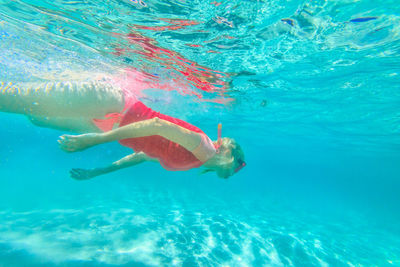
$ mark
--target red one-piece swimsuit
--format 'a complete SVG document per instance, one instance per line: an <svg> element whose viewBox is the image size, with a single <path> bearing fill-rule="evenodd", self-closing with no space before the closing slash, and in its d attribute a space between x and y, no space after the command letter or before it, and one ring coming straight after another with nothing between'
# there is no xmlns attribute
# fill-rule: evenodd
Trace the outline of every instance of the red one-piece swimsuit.
<svg viewBox="0 0 400 267"><path fill-rule="evenodd" d="M158 135L144 137L132 138L120 140L119 143L124 146L132 148L136 152L143 152L150 157L157 158L162 166L167 170L180 171L200 167L204 162L201 161L190 151L178 144ZM123 115L115 114L108 116L108 119L104 120L93 120L97 127L104 131L111 130L114 123L120 121L119 127L139 121L151 119L157 117L175 124L187 129L198 133L205 137L209 140L205 133L198 128L184 121L155 111L144 105L142 102L138 101L129 107Z"/></svg>

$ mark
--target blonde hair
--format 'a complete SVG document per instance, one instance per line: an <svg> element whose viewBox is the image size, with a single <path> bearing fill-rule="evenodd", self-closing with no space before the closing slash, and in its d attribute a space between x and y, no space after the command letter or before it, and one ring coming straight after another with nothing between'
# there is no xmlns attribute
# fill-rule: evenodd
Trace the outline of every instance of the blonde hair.
<svg viewBox="0 0 400 267"><path fill-rule="evenodd" d="M238 161L240 159L244 161L244 153L239 144L232 138L224 137L225 138L221 138L221 144L220 149L225 150L231 150L231 153L234 161Z"/></svg>
<svg viewBox="0 0 400 267"><path fill-rule="evenodd" d="M244 153L239 144L232 138L224 137L225 138L221 138L221 142L219 148L220 151L223 152L227 150L231 150L232 159L229 162L239 161L241 159L243 162L244 160ZM215 171L215 170L208 168L204 170L199 174L206 174L204 173ZM215 143L217 142L216 140Z"/></svg>

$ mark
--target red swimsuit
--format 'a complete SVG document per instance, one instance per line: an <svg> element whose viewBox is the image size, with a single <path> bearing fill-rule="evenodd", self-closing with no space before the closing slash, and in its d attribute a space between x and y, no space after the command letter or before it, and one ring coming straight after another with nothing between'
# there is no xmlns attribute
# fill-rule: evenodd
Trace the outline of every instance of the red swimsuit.
<svg viewBox="0 0 400 267"><path fill-rule="evenodd" d="M125 139L119 141L120 144L131 148L136 152L143 152L150 157L157 158L163 167L168 170L188 170L188 169L200 167L204 162L200 161L194 154L178 144L158 135ZM168 116L152 110L139 101L129 107L124 114L113 114L107 115L108 119L102 120L95 119L93 120L96 126L103 131L107 131L111 130L114 124L120 120L119 127L132 123L157 117L163 120L168 121L187 129L201 134L209 140L205 133L198 128L182 120Z"/></svg>

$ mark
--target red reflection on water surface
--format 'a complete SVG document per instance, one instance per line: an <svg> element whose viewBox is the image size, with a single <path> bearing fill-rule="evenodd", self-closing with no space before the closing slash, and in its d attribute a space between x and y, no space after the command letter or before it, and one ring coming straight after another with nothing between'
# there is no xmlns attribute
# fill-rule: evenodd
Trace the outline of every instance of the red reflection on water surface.
<svg viewBox="0 0 400 267"><path fill-rule="evenodd" d="M207 99L207 101L220 103L224 103L231 100L222 97L228 87L228 83L223 80L228 80L228 74L202 66L186 58L180 54L174 51L160 47L154 39L142 35L136 32L131 32L126 37L130 43L142 48L141 50L128 48L116 48L113 54L121 56L127 53L134 53L142 56L149 61L156 62L166 70L174 70L168 73L169 82L163 82L157 74L143 74L143 78L135 71L130 74L136 82L140 82L145 83L140 88L144 87L149 88L155 88L170 91L174 90L184 94L188 94L195 95L200 98L203 98L203 94L191 87L194 87L205 92L218 94L219 98ZM176 25L193 25L193 21L173 20Z"/></svg>

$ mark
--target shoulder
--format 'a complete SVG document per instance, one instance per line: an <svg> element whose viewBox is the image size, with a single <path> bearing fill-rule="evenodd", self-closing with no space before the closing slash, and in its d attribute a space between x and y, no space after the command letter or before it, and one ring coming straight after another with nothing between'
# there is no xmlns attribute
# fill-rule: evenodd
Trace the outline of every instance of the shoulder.
<svg viewBox="0 0 400 267"><path fill-rule="evenodd" d="M200 144L193 150L191 151L196 158L197 158L202 162L206 162L216 154L216 150L214 145L210 138L205 134L200 134L201 138Z"/></svg>

